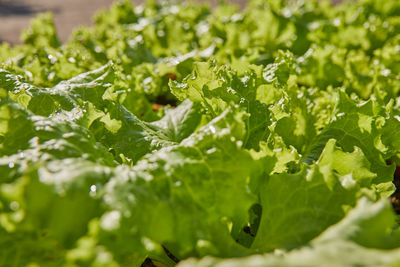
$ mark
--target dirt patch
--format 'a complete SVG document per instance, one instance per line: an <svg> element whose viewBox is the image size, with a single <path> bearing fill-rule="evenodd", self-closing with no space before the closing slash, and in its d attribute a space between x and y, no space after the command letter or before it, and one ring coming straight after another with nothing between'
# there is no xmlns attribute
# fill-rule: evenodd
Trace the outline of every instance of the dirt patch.
<svg viewBox="0 0 400 267"><path fill-rule="evenodd" d="M74 28L80 25L90 25L93 14L98 10L102 8L106 8L112 4L113 0L4 0L0 2L0 40L14 44L20 43L20 37L22 30L28 26L31 19L35 17L38 13L50 11L54 13L55 22L60 37L62 41L66 41L72 30Z"/></svg>

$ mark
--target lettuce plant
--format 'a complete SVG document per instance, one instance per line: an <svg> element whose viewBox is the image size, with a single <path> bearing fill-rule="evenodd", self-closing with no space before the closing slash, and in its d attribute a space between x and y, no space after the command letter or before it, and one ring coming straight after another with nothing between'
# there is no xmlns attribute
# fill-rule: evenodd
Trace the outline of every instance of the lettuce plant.
<svg viewBox="0 0 400 267"><path fill-rule="evenodd" d="M362 0L333 6L329 1L252 0L244 9L224 2L213 8L200 3L148 2L137 7L129 1L116 2L109 10L101 11L94 17L95 26L78 28L64 45L59 41L51 14L40 14L22 35L23 45L0 44L0 266L346 266L396 266L400 264L400 233L397 217L389 200L398 211L400 198L395 184L399 184L400 123L400 1Z"/></svg>

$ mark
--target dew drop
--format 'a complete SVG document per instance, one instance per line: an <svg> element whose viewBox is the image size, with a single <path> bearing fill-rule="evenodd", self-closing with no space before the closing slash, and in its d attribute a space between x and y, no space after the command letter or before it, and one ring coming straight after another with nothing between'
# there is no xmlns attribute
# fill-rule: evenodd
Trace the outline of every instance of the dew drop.
<svg viewBox="0 0 400 267"><path fill-rule="evenodd" d="M165 36L165 32L161 30L158 30L157 32L157 36L162 37L164 37Z"/></svg>
<svg viewBox="0 0 400 267"><path fill-rule="evenodd" d="M215 127L211 125L210 127L209 125L209 128L214 135L216 133L216 131Z"/></svg>
<svg viewBox="0 0 400 267"><path fill-rule="evenodd" d="M111 231L116 229L119 228L120 224L121 214L119 211L112 211L102 216L101 221L101 227L106 230Z"/></svg>
<svg viewBox="0 0 400 267"><path fill-rule="evenodd" d="M19 203L15 201L14 201L9 204L11 205L9 205L11 210L15 211L19 209Z"/></svg>
<svg viewBox="0 0 400 267"><path fill-rule="evenodd" d="M245 76L241 78L242 83L245 83L249 81L250 79L250 77L249 76Z"/></svg>
<svg viewBox="0 0 400 267"><path fill-rule="evenodd" d="M93 197L94 196L95 196L97 192L97 188L96 185L91 185L90 187L90 191L89 195Z"/></svg>
<svg viewBox="0 0 400 267"><path fill-rule="evenodd" d="M381 71L381 75L387 77L391 74L391 71L389 69L385 69Z"/></svg>
<svg viewBox="0 0 400 267"><path fill-rule="evenodd" d="M178 181L174 182L174 184L175 187L179 187L183 184L182 183L181 181Z"/></svg>
<svg viewBox="0 0 400 267"><path fill-rule="evenodd" d="M153 81L152 77L148 77L143 80L143 84L148 85L149 84Z"/></svg>
<svg viewBox="0 0 400 267"><path fill-rule="evenodd" d="M216 152L218 150L214 147L206 151L206 154L212 154Z"/></svg>

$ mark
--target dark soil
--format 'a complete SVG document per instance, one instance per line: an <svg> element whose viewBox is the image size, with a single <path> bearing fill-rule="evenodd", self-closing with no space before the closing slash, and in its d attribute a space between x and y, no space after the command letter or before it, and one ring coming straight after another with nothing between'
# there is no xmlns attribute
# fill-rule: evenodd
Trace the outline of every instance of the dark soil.
<svg viewBox="0 0 400 267"><path fill-rule="evenodd" d="M397 166L394 174L394 178L393 182L396 187L396 191L391 195L391 199L392 205L394 209L397 214L400 214L400 166Z"/></svg>

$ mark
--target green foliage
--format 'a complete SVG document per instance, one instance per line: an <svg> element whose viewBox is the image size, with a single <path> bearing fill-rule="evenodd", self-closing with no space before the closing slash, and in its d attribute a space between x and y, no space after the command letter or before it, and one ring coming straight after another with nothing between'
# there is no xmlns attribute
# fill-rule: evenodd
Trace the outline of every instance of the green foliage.
<svg viewBox="0 0 400 267"><path fill-rule="evenodd" d="M147 2L146 6L135 6L128 0L115 3L109 10L99 12L94 18L95 26L78 28L67 43L61 45L50 13L38 16L21 36L24 44L12 47L6 44L0 46L0 266L139 266L148 258L162 266L365 266L394 266L400 264L400 236L396 217L387 198L394 192L393 175L400 158L400 103L399 93L400 1L365 0L332 6L329 1L252 0L244 10L224 2L213 8L197 3Z"/></svg>

